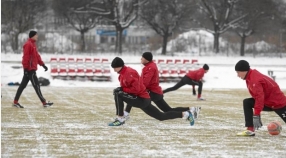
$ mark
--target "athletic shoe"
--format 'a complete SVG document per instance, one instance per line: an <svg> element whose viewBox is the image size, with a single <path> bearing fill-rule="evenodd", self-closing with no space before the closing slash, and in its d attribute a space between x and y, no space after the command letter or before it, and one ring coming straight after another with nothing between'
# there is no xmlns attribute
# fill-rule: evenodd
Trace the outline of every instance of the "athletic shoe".
<svg viewBox="0 0 286 158"><path fill-rule="evenodd" d="M18 103L14 103L11 105L17 108L25 108L22 106Z"/></svg>
<svg viewBox="0 0 286 158"><path fill-rule="evenodd" d="M249 130L245 130L245 131L238 133L237 132L237 136L255 136L255 132L253 132Z"/></svg>
<svg viewBox="0 0 286 158"><path fill-rule="evenodd" d="M205 101L207 99L201 98L197 98L197 101Z"/></svg>
<svg viewBox="0 0 286 158"><path fill-rule="evenodd" d="M121 122L117 119L115 119L115 121L108 124L108 126L120 126L124 124L125 122L126 121Z"/></svg>
<svg viewBox="0 0 286 158"><path fill-rule="evenodd" d="M201 109L201 107L193 107L192 106L191 111L193 114L194 119L196 120L197 119Z"/></svg>
<svg viewBox="0 0 286 158"><path fill-rule="evenodd" d="M193 126L195 122L194 119L193 115L191 111L186 111L190 114L189 115L187 119L189 121L191 126Z"/></svg>
<svg viewBox="0 0 286 158"><path fill-rule="evenodd" d="M43 106L45 107L49 107L53 105L53 102L48 102L50 101L46 102Z"/></svg>

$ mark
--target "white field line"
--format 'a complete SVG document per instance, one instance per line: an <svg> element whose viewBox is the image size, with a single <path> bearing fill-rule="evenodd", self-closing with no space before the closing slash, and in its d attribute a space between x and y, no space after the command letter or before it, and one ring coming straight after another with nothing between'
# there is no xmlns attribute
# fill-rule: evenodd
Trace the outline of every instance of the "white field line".
<svg viewBox="0 0 286 158"><path fill-rule="evenodd" d="M26 113L30 122L31 122L33 127L36 129L38 129L35 134L36 140L37 140L39 145L37 145L37 150L43 152L46 158L48 156L47 147L48 146L44 144L42 140L43 136L42 132L41 134L39 127L41 126L36 125L35 120L31 115L29 111L29 108L24 108L23 111L24 109ZM37 102L33 100L25 93L25 89L26 91L27 92L29 88L25 88L20 98L23 97L25 97L28 101L33 103L34 104ZM12 105L13 99L14 101L14 97L12 93L12 92L7 90L7 88L4 88L10 99ZM5 153L5 155L10 155L9 153ZM13 93L15 93L14 95L16 95L16 91ZM10 125L11 127L15 125ZM38 103L41 104L41 103L42 102ZM34 90L33 87L32 89ZM36 96L36 91L35 94ZM12 106L11 108L13 108ZM8 151L10 151L9 149Z"/></svg>
<svg viewBox="0 0 286 158"><path fill-rule="evenodd" d="M55 98L57 99L53 101L55 106L62 106L57 103L57 100L60 100L64 102L69 106L73 106L77 108L81 108L81 107L80 105L79 107L77 102L83 102L82 103L85 105L91 105L89 106L87 107L90 107L90 112L94 114L101 115L101 117L102 117L106 116L102 114L96 112L93 107L95 103L85 100L84 98L82 99L79 97L75 98L74 96L70 95L66 92L59 94L61 95L56 95L52 92L49 92L49 94L50 94ZM62 96L65 96L63 100ZM76 102L75 101L75 100L78 101ZM87 106L84 107L86 109L85 107Z"/></svg>
<svg viewBox="0 0 286 158"><path fill-rule="evenodd" d="M30 113L28 108L24 108L27 115L30 121L36 130L35 137L36 135L36 140L38 141L37 150L43 153L44 157L49 157L47 156L51 154L48 154L46 142L45 144L42 139L45 137L43 133L41 133L41 125L36 125L37 123L35 122L37 122L32 116ZM25 90L32 89L33 92L34 90L34 95L36 95L35 99L34 100L29 97L26 92L25 94L23 90L22 96L26 98L31 104L39 106L42 106L42 104L35 91L33 87L29 87L31 88L25 88ZM41 107L43 108L45 107ZM44 110L46 109L42 109Z"/></svg>

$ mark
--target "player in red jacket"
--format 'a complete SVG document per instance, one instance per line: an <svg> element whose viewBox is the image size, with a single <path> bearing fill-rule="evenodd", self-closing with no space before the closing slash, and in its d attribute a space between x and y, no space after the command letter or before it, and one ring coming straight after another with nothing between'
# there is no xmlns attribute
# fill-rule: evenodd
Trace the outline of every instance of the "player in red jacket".
<svg viewBox="0 0 286 158"><path fill-rule="evenodd" d="M159 85L159 72L157 66L153 61L153 56L151 52L146 52L142 54L141 62L144 66L143 70L142 68L141 78L150 96L151 100L152 101L156 104L158 108L164 112L171 111L179 111L181 112L191 110L194 114L194 119L197 119L198 115L199 112L201 108L199 107L177 107L173 108L169 106L163 98L163 93L162 89ZM129 114L132 106L128 105L127 105L123 115L127 118L129 118Z"/></svg>
<svg viewBox="0 0 286 158"><path fill-rule="evenodd" d="M254 69L250 69L249 63L244 60L240 60L235 66L235 70L240 78L246 81L247 88L252 97L251 98L247 98L243 100L243 105L245 120L245 125L247 128L247 130L236 134L243 136L255 136L255 129L262 127L261 116L260 118L261 111L274 111L277 115L281 117L286 124L286 97L279 87L277 83L269 77L260 73L260 72Z"/></svg>
<svg viewBox="0 0 286 158"><path fill-rule="evenodd" d="M26 87L30 80L36 92L44 107L48 107L52 105L54 103L50 102L47 102L45 98L43 96L40 89L40 85L36 74L38 64L41 65L47 72L48 68L45 65L41 58L41 57L38 52L37 49L35 42L38 40L38 36L36 31L30 31L29 34L29 38L23 47L23 54L22 63L24 71L24 74L20 85L15 96L13 106L19 108L24 108L18 101L23 91Z"/></svg>
<svg viewBox="0 0 286 158"><path fill-rule="evenodd" d="M143 81L140 77L137 71L131 68L124 65L124 62L121 58L117 57L112 60L111 66L119 75L118 80L119 78L120 86L113 91L116 109L116 113L117 117L114 122L109 123L109 126L119 126L125 124L124 109L124 101L129 105L142 109L145 113L154 118L161 121L171 119L180 118L187 119L190 123L190 125L194 125L194 120L193 115L191 111L184 111L186 112L176 111L162 112L151 104L151 100L146 88L143 83Z"/></svg>
<svg viewBox="0 0 286 158"><path fill-rule="evenodd" d="M203 84L202 82L202 78L205 76L203 75L209 71L209 66L206 64L204 64L202 68L193 71L189 71L175 86L168 88L164 90L163 89L163 93L165 93L176 90L183 86L187 84L190 85L195 86L193 85L198 85L198 93L197 100L206 100L201 97Z"/></svg>

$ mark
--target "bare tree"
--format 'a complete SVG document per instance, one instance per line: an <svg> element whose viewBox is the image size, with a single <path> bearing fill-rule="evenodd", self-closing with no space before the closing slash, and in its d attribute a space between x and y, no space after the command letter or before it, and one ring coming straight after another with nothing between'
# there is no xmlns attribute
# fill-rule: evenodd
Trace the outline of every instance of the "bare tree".
<svg viewBox="0 0 286 158"><path fill-rule="evenodd" d="M35 27L35 24L44 17L44 15L46 8L46 1L38 0L2 0L1 3L1 26L2 30L1 33L6 33L10 35L11 37L11 46L14 52L18 52L19 46L18 40L19 34L24 32Z"/></svg>
<svg viewBox="0 0 286 158"><path fill-rule="evenodd" d="M238 17L239 16L247 14L247 16L242 19L239 24L235 26L235 30L238 35L239 35L241 39L240 56L244 56L245 54L244 50L245 48L245 42L246 38L252 35L256 32L256 33L260 32L274 31L270 29L265 29L267 25L272 25L272 27L278 26L273 24L277 23L275 20L279 18L275 18L276 14L276 11L278 8L274 1L270 0L250 0L252 1L244 0L240 0L237 5L236 13Z"/></svg>
<svg viewBox="0 0 286 158"><path fill-rule="evenodd" d="M79 7L75 10L78 12L92 12L97 14L101 16L102 20L113 25L114 25L116 32L116 43L115 51L122 55L122 35L123 31L131 25L133 21L135 21L138 15L138 10L141 3L145 3L144 2L143 0L140 4L140 0L95 0L83 7Z"/></svg>
<svg viewBox="0 0 286 158"><path fill-rule="evenodd" d="M191 7L193 6L192 1L178 0L170 0L166 1L164 0L160 0L152 1L154 0L149 0L146 4L142 5L140 9L140 17L158 34L163 38L162 49L162 55L166 55L166 51L168 40L168 38L173 35L176 28L177 28L183 23L189 19L190 12L193 8Z"/></svg>
<svg viewBox="0 0 286 158"><path fill-rule="evenodd" d="M199 10L202 14L206 15L207 19L209 19L209 22L211 22L213 28L211 29L207 27L207 23L206 19L194 19L199 23L201 27L205 28L206 30L214 35L214 49L215 53L219 53L219 38L221 34L225 32L231 28L235 27L240 20L246 16L246 14L239 16L240 17L230 18L233 16L231 16L233 12L234 7L238 0L199 0Z"/></svg>
<svg viewBox="0 0 286 158"><path fill-rule="evenodd" d="M89 2L90 4L90 0L53 0L53 4L52 7L57 15L65 19L70 26L75 30L79 32L81 36L81 40L80 49L83 53L86 50L85 35L89 30L95 27L98 21L98 17L95 13L87 12L77 12L73 9L79 6L86 6Z"/></svg>

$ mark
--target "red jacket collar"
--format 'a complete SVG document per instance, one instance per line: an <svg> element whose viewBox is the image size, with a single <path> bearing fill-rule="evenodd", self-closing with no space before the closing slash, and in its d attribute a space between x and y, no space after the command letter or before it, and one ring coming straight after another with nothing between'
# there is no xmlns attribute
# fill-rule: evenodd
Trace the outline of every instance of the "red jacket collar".
<svg viewBox="0 0 286 158"><path fill-rule="evenodd" d="M149 65L154 62L152 61L149 62L145 64L142 64L145 66Z"/></svg>
<svg viewBox="0 0 286 158"><path fill-rule="evenodd" d="M29 42L30 41L33 43L37 42L34 40L35 39L29 38Z"/></svg>
<svg viewBox="0 0 286 158"><path fill-rule="evenodd" d="M251 74L253 70L251 68L247 73L245 77L245 80L249 80L250 78L250 74Z"/></svg>
<svg viewBox="0 0 286 158"><path fill-rule="evenodd" d="M124 74L127 69L128 68L124 65L118 73L120 74Z"/></svg>

